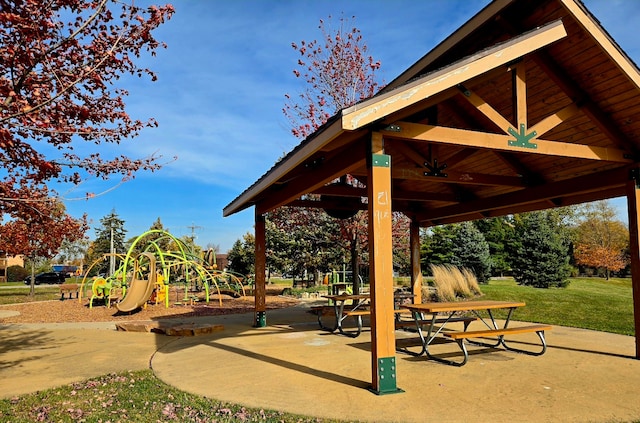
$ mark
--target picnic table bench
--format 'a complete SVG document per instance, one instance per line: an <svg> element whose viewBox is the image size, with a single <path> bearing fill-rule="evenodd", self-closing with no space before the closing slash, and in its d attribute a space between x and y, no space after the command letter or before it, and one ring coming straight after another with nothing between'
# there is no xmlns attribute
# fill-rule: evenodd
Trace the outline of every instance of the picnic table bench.
<svg viewBox="0 0 640 423"><path fill-rule="evenodd" d="M508 326L513 312L516 308L525 306L524 302L502 301L462 301L458 302L450 302L414 304L403 306L412 312L422 345L422 349L420 353L413 355L426 355L430 358L450 365L461 366L466 364L469 355L464 340L490 337L498 339L492 344L476 341L467 341L473 344L493 348L501 345L507 350L519 352L531 355L543 355L546 349L545 331L551 330L553 326L537 324L512 327ZM456 341L463 354L462 361L450 360L431 354L429 347L440 333L446 338ZM469 324L465 324L464 331L445 331L445 326L455 318L455 314L462 311L470 312L486 325L487 329L483 330L467 330ZM503 338L507 335L525 334L523 333L536 333L540 339L541 345L541 351L522 350L509 346ZM423 334L421 322L425 314L432 314L432 322L445 318L442 326L434 331L434 324L429 325L427 335ZM509 311L503 327L499 327L491 311L496 309L505 309ZM491 322L486 321L478 312L487 312ZM444 314L448 317L437 317L440 313Z"/></svg>
<svg viewBox="0 0 640 423"><path fill-rule="evenodd" d="M75 297L77 300L79 293L80 289L80 285L78 284L61 284L59 287L61 295L60 301L61 300L62 302L65 298L65 294L68 294L68 298L72 300L72 294L75 293Z"/></svg>
<svg viewBox="0 0 640 423"><path fill-rule="evenodd" d="M363 324L362 317L371 315L371 311L367 303L369 298L368 294L349 295L348 294L326 296L334 305L324 305L311 307L311 312L317 315L318 323L321 329L332 332L338 330L341 334L352 337L357 337L361 333ZM405 329L409 330L417 325L414 320L401 320L402 315L410 315L411 311L405 308L394 309L396 329ZM441 324L447 322L463 322L465 331L469 323L476 320L476 317L470 316L461 316L453 318L427 319L418 322L422 325L427 324ZM355 317L357 327L352 331L347 331L343 326L343 321L348 317ZM322 319L326 316L335 316L335 321L332 326L328 326ZM351 301L351 305L346 303Z"/></svg>

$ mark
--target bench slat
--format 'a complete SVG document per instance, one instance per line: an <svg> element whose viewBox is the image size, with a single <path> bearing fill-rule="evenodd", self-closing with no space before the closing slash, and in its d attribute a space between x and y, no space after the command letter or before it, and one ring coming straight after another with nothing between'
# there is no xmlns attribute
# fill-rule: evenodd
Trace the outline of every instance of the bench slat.
<svg viewBox="0 0 640 423"><path fill-rule="evenodd" d="M359 316L370 315L370 311L368 310L355 310L353 311L345 311L344 310L343 315L348 316Z"/></svg>
<svg viewBox="0 0 640 423"><path fill-rule="evenodd" d="M494 329L458 332L444 332L443 335L452 339L477 338L487 336L497 336L509 334L516 334L536 332L551 330L553 326L547 325L528 325L530 326L511 327L503 329Z"/></svg>

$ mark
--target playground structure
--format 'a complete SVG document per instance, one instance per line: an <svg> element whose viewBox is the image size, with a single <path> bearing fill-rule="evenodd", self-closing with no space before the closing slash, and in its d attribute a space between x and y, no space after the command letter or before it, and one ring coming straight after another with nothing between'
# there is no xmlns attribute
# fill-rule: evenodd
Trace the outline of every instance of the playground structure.
<svg viewBox="0 0 640 423"><path fill-rule="evenodd" d="M181 302L176 296L176 303L200 301L200 295L204 294L204 300L209 303L211 295L217 294L218 301L222 306L222 294L238 298L247 295L243 277L232 272L218 270L215 260L215 252L211 249L199 256L190 250L185 243L164 230L150 230L137 237L132 243L126 254L106 254L100 259L95 261L88 267L81 284L79 302L87 286L91 283L91 296L88 303L91 309L96 300L103 301L108 308L114 302L119 311L130 312L144 306L149 302L164 303L168 309L170 302L170 285L174 285L177 297L180 287L185 292ZM119 264L113 274L106 276L99 276L89 279L90 271L105 259L114 257ZM160 245L170 245L173 250L163 249Z"/></svg>

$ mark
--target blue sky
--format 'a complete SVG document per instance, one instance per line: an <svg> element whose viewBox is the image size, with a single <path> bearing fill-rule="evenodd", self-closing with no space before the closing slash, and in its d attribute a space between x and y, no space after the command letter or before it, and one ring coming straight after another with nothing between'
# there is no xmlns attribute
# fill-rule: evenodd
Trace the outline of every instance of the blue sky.
<svg viewBox="0 0 640 423"><path fill-rule="evenodd" d="M222 209L268 170L278 158L297 144L282 111L285 93L296 94L305 87L293 75L297 57L290 43L321 38L318 21L333 16L332 23L344 14L362 33L372 55L382 62L380 77L387 83L420 58L487 4L489 0L348 0L340 1L318 0L238 0L234 1L185 0L174 2L175 16L155 32L157 37L169 45L155 57L144 57L138 62L158 72L158 81L152 83L145 79L122 79L122 86L128 89L127 110L132 117L143 119L155 117L160 127L146 130L133 141L110 147L112 153L141 157L159 153L169 163L155 173L141 172L134 179L118 186L118 179L105 182L92 179L70 191L62 191L68 212L77 218L86 212L94 228L113 208L124 222L128 237L141 234L159 218L167 229L177 236L194 234L198 245L219 245L223 253L246 233L253 231L253 208L223 219ZM586 0L585 4L635 62L640 64L640 42L637 35L640 2L619 0ZM613 201L625 219L626 202L622 199ZM79 200L86 192L103 193L90 200ZM136 5L153 2L137 0ZM92 228L87 235L96 236Z"/></svg>

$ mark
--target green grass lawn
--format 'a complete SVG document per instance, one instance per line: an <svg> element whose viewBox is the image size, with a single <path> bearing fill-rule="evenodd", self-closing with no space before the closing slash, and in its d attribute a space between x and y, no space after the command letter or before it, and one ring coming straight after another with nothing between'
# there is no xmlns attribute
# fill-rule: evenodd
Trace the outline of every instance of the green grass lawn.
<svg viewBox="0 0 640 423"><path fill-rule="evenodd" d="M498 280L492 280L486 285L481 286L485 299L498 300L515 300L527 302L527 306L514 311L513 319L530 322L535 322L597 330L627 335L634 335L634 325L631 280L614 278L607 281L601 278L572 278L570 285L566 288L556 288L546 289L518 286L512 279Z"/></svg>

